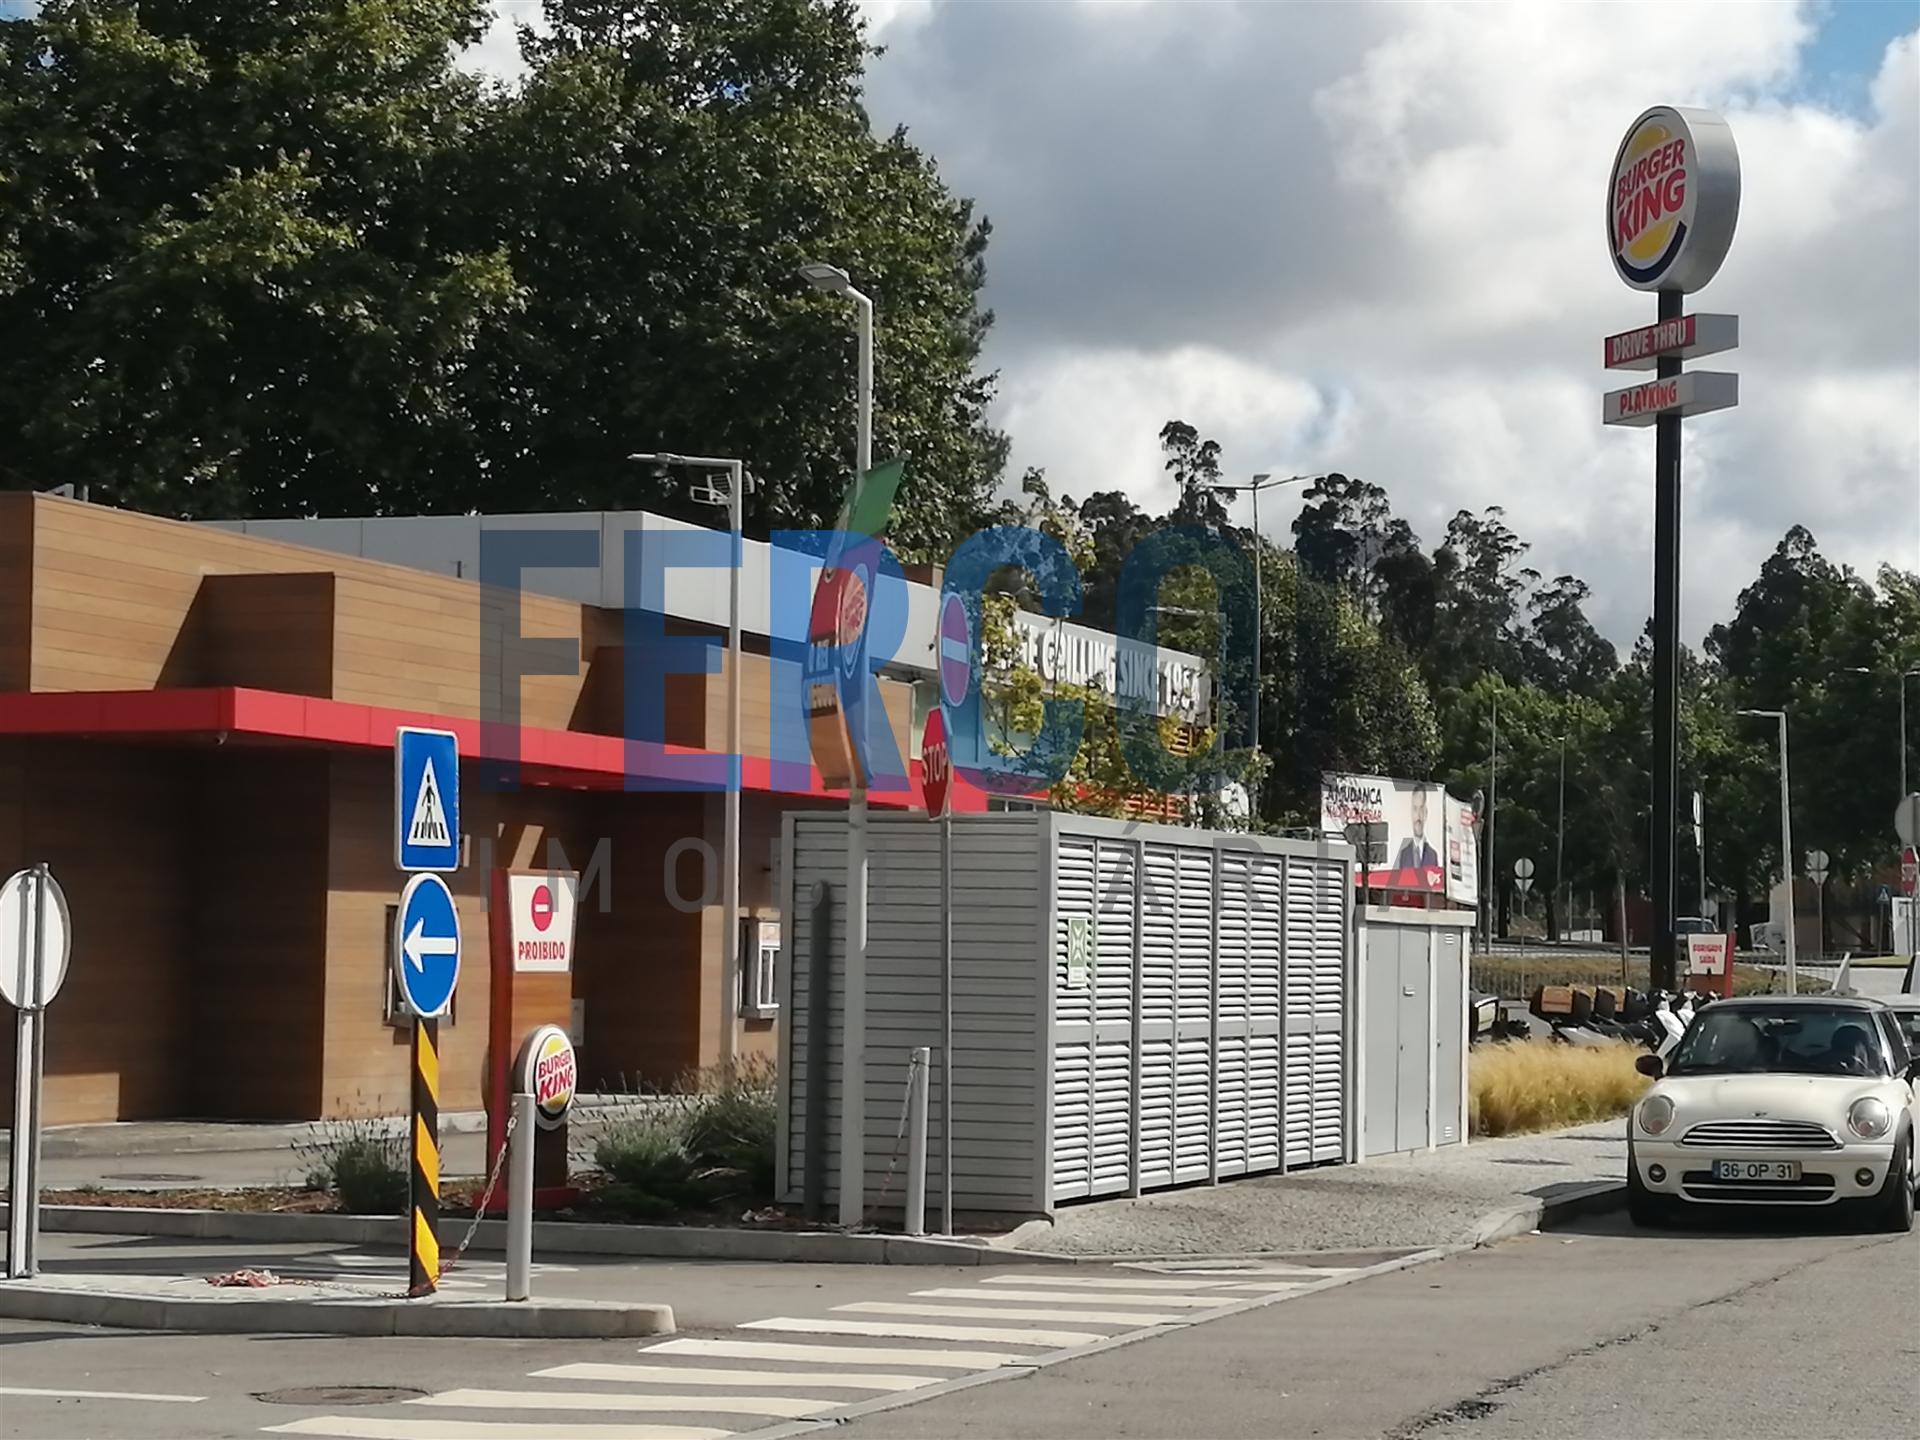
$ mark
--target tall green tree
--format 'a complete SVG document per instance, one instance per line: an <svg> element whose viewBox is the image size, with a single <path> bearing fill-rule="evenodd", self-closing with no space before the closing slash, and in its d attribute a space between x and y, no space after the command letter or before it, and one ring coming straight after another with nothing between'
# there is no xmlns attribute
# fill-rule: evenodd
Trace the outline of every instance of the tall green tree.
<svg viewBox="0 0 1920 1440"><path fill-rule="evenodd" d="M9 486L83 482L101 499L174 515L216 516L386 509L437 456L477 339L519 307L523 293L500 246L449 226L445 201L482 103L478 85L452 64L488 18L484 0L289 0L273 5L211 5L188 0L48 0L34 17L0 22L0 402Z"/></svg>
<svg viewBox="0 0 1920 1440"><path fill-rule="evenodd" d="M907 558L941 558L973 525L1000 477L1006 444L985 420L994 381L977 363L991 315L979 305L988 229L902 132L876 137L859 98L870 50L849 0L549 0L544 35L526 37L527 76L515 89L481 86L452 63L491 15L485 0L296 0L231 7L180 0L53 0L0 31L0 418L10 485L87 481L101 498L169 514L215 516L640 506L691 515L682 476L645 473L623 459L637 448L741 455L762 479L748 514L752 527L831 525L854 460L854 323L847 302L812 292L794 273L809 259L843 265L878 306L876 456L909 455L910 490L891 533Z"/></svg>

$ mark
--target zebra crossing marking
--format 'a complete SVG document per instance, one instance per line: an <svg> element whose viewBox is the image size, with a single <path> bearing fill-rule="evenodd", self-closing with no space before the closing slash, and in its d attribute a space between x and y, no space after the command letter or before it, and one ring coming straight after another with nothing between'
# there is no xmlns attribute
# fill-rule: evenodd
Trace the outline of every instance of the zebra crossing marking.
<svg viewBox="0 0 1920 1440"><path fill-rule="evenodd" d="M974 1350L923 1350L845 1345L819 1345L773 1341L678 1338L643 1348L642 1355L683 1354L712 1358L759 1359L830 1364L897 1365L938 1369L985 1370L1022 1362L1031 1357L1017 1353Z"/></svg>
<svg viewBox="0 0 1920 1440"><path fill-rule="evenodd" d="M940 1383L938 1377L870 1372L820 1372L719 1369L621 1363L575 1362L533 1372L529 1378L586 1380L614 1383L700 1385L758 1387L834 1388L897 1392L907 1391Z"/></svg>
<svg viewBox="0 0 1920 1440"><path fill-rule="evenodd" d="M1215 1288L1226 1288L1230 1281L1199 1278L1162 1279L1143 1275L1138 1278L1081 1277L1077 1276L1003 1274L986 1277L982 1283L992 1285L1015 1286L1043 1285L1050 1288L1067 1287L1132 1290L1153 1289L1185 1290Z"/></svg>
<svg viewBox="0 0 1920 1440"><path fill-rule="evenodd" d="M990 1291L955 1287L916 1291L913 1296L935 1298L964 1298L974 1300L1058 1303L1076 1305L1107 1304L1114 1305L1167 1306L1193 1308L1214 1308L1233 1302L1233 1293L1226 1287L1212 1295L1184 1295L1168 1294L999 1289Z"/></svg>
<svg viewBox="0 0 1920 1440"><path fill-rule="evenodd" d="M1044 1349L1076 1347L1110 1338L1102 1332L927 1324L841 1319L812 1320L795 1317L776 1317L771 1319L746 1322L738 1328L818 1334L1022 1344Z"/></svg>
<svg viewBox="0 0 1920 1440"><path fill-rule="evenodd" d="M403 1404L492 1409L595 1410L664 1413L725 1413L791 1419L808 1418L839 1407L842 1402L774 1396L732 1396L574 1391L518 1391L483 1389L459 1389L408 1400Z"/></svg>
<svg viewBox="0 0 1920 1440"><path fill-rule="evenodd" d="M1120 1326L1145 1326L1170 1323L1187 1318L1177 1313L1143 1312L1083 1309L1045 1309L972 1305L917 1304L909 1302L868 1301L833 1306L834 1312L960 1319L1071 1322Z"/></svg>
<svg viewBox="0 0 1920 1440"><path fill-rule="evenodd" d="M336 1440L528 1440L529 1430L525 1421L497 1422L426 1419L393 1419L371 1416L327 1416L304 1419L266 1428L267 1433L326 1436ZM540 1440L725 1440L737 1431L707 1427L622 1423L541 1423L537 1430Z"/></svg>

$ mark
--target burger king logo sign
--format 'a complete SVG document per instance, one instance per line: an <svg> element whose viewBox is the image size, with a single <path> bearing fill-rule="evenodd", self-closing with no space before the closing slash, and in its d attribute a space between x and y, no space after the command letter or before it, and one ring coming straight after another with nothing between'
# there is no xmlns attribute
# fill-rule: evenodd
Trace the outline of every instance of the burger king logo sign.
<svg viewBox="0 0 1920 1440"><path fill-rule="evenodd" d="M1737 219L1740 193L1739 157L1728 124L1714 111L1661 106L1646 111L1629 128L1617 152L1608 187L1606 214L1608 246L1618 273L1625 283L1638 290L1691 292L1703 288L1716 273L1728 251Z"/></svg>
<svg viewBox="0 0 1920 1440"><path fill-rule="evenodd" d="M531 1033L523 1044L517 1068L519 1093L533 1095L537 1122L544 1129L557 1128L565 1118L573 1102L577 1086L576 1054L567 1033L556 1026L542 1026Z"/></svg>

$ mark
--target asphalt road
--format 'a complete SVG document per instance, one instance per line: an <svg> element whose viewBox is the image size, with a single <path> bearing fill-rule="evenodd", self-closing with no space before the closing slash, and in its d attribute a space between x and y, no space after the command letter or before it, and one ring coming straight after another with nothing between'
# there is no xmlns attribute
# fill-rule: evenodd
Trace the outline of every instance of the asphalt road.
<svg viewBox="0 0 1920 1440"><path fill-rule="evenodd" d="M1920 1433L1920 1236L1885 1238L1830 1225L1811 1233L1755 1226L1642 1235L1607 1217L1583 1231L1534 1236L1123 1343L1039 1369L963 1374L967 1387L826 1429L846 1440L1019 1440L1364 1437L1397 1440L1491 1437L1906 1437ZM251 1435L291 1421L322 1425L303 1433L464 1440L567 1434L593 1440L637 1440L775 1432L784 1419L598 1411L600 1398L645 1388L621 1376L539 1378L553 1367L586 1364L743 1367L702 1372L710 1387L747 1375L748 1358L639 1355L651 1342L535 1342L144 1335L0 1321L0 1434L23 1439L178 1440ZM805 1267L675 1267L679 1286L710 1288L705 1308L721 1347L764 1338L839 1345L845 1340L722 1328L760 1305L812 1316L854 1294L901 1295L901 1280L1006 1292L1047 1279L902 1272L809 1275ZM788 1360L785 1373L731 1389L770 1401L758 1414L799 1416L826 1392L779 1388L827 1383ZM1073 1274L1166 1295L1198 1280L1083 1266ZM398 1386L429 1394L426 1410L379 1396L279 1395L292 1387ZM451 1412L430 1397L461 1389L478 1398ZM762 1293L734 1304L720 1296L748 1284ZM545 1395L570 1411L527 1408ZM1004 1292L1003 1307L1041 1303ZM881 1395L825 1398L831 1407ZM859 1345L913 1344L877 1336ZM916 1368L897 1354L884 1369Z"/></svg>
<svg viewBox="0 0 1920 1440"><path fill-rule="evenodd" d="M1900 1239L1852 1233L1836 1224L1812 1235L1760 1226L1641 1235L1609 1216L1586 1231L1543 1234L1324 1292L837 1427L839 1440L1101 1440L1380 1437L1384 1440L1551 1437L1590 1440L1846 1436L1853 1440L1920 1435L1920 1232Z"/></svg>

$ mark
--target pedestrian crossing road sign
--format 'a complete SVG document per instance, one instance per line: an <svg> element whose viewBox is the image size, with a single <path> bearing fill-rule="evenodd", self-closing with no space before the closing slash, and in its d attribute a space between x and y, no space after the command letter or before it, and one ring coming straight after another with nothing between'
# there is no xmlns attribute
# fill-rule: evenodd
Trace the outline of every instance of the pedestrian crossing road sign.
<svg viewBox="0 0 1920 1440"><path fill-rule="evenodd" d="M395 837L396 868L409 872L453 872L460 868L459 791L459 763L457 738L450 732L401 726L396 735Z"/></svg>

